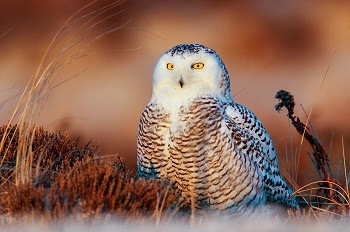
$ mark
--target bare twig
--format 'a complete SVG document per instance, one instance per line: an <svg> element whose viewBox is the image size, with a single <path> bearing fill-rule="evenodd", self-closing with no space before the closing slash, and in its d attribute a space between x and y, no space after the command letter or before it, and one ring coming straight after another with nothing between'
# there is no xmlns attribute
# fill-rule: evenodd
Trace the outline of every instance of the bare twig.
<svg viewBox="0 0 350 232"><path fill-rule="evenodd" d="M318 183L320 187L319 190L323 190L326 198L323 197L322 199L329 199L328 202L336 203L342 205L346 205L349 209L349 204L344 202L344 195L347 197L347 203L349 198L348 188L341 185L337 179L334 179L334 176L329 164L329 157L327 153L321 143L313 128L310 134L310 129L302 122L301 122L300 118L294 115L294 110L295 104L293 95L287 91L283 90L279 90L276 95L275 98L279 100L279 104L275 105L275 108L279 113L284 106L288 111L287 115L293 125L299 134L305 138L313 149L313 153L308 153L310 158L316 169L322 181ZM342 191L344 194L340 194Z"/></svg>

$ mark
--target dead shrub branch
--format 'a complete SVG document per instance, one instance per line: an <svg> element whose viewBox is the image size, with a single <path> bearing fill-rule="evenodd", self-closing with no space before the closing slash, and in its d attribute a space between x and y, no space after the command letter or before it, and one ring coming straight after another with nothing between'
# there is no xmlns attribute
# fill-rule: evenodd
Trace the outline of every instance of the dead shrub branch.
<svg viewBox="0 0 350 232"><path fill-rule="evenodd" d="M279 103L275 107L276 111L280 112L284 106L287 110L287 115L290 120L292 124L300 135L303 136L310 145L312 149L312 153L308 153L310 158L316 169L322 181L314 182L320 186L317 190L317 194L312 196L315 198L318 205L324 203L333 203L334 206L342 208L345 207L349 210L349 195L348 188L343 186L337 179L335 179L332 171L330 167L330 163L328 155L315 132L313 128L310 133L310 129L301 121L299 117L294 115L294 110L295 104L294 97L290 92L283 90L279 90L276 95L275 98L279 100ZM314 187L307 190L314 190ZM306 190L304 188L303 192ZM298 190L295 192L298 193Z"/></svg>

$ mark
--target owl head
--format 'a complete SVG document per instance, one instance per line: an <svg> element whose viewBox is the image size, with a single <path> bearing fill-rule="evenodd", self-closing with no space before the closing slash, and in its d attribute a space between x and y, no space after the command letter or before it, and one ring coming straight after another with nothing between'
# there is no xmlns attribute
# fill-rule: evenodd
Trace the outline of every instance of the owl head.
<svg viewBox="0 0 350 232"><path fill-rule="evenodd" d="M226 67L220 58L214 50L199 44L180 44L165 52L159 59L154 70L153 81L153 88L152 97L155 98L178 99L186 99L202 95L211 95L225 99L231 99L230 88L230 79Z"/></svg>

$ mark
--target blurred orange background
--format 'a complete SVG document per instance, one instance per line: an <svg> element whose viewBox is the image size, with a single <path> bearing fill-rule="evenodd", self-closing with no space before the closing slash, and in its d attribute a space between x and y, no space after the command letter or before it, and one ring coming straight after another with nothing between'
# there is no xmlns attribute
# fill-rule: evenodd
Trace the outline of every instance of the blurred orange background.
<svg viewBox="0 0 350 232"><path fill-rule="evenodd" d="M59 79L64 80L84 70L81 74L53 90L43 108L37 123L49 130L62 129L67 130L71 137L80 137L82 142L98 144L103 154L119 153L126 158L127 166L135 171L136 165L136 139L139 116L150 99L153 68L159 56L166 50L179 43L201 43L216 50L225 63L230 73L232 92L235 100L251 109L261 120L269 132L277 148L282 172L290 172L291 160L298 152L301 139L289 125L285 112L278 113L273 109L276 102L274 96L278 90L285 89L295 95L297 115L305 122L307 117L299 104L303 105L307 114L313 106L311 121L326 149L331 151L331 161L334 172L344 178L343 165L341 141L344 137L345 153L349 160L350 130L349 109L350 87L350 1L323 1L319 0L301 1L290 0L286 1L233 1L195 0L190 1L130 0L115 8L106 15L126 10L97 26L102 30L110 25L125 26L95 43L90 49L87 56L70 63L66 69L59 73ZM82 0L18 0L0 2L0 103L7 102L0 107L0 124L6 124L10 117L19 98L15 96L23 91L25 85L33 73L52 38L69 16L89 2ZM302 149L298 180L301 185L318 178L306 152L311 148L306 145ZM89 10L97 9L112 2L108 0L100 0ZM330 63L330 68L322 88L321 84Z"/></svg>

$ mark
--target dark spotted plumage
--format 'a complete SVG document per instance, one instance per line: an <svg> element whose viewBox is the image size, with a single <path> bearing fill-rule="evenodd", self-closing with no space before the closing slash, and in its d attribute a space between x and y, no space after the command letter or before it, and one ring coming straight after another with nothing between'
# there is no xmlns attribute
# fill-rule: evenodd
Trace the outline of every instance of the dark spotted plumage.
<svg viewBox="0 0 350 232"><path fill-rule="evenodd" d="M245 133L236 125L231 123L229 118L225 118L223 110L225 105L216 99L205 97L200 97L193 100L188 107L181 107L178 114L179 126L175 129L171 129L171 122L168 114L162 114L163 110L156 102L147 106L141 118L138 140L138 172L140 177L165 178L173 180L178 187L182 190L184 199L194 198L196 207L200 209L204 206L213 210L227 210L233 213L239 213L249 209L253 210L258 204L265 201L265 195L262 190L262 179L252 160L253 156L254 146ZM244 154L239 148L244 143L252 149Z"/></svg>
<svg viewBox="0 0 350 232"><path fill-rule="evenodd" d="M196 53L203 52L211 54L216 54L216 52L212 49L207 47L200 44L180 44L170 49L165 53L167 53L171 54L171 56L177 55L181 55L191 53Z"/></svg>
<svg viewBox="0 0 350 232"><path fill-rule="evenodd" d="M202 57L208 55L216 60L219 71L217 78L219 91L211 91L210 87L200 85L197 90L196 81L193 85L185 83L185 88L170 85L168 91L157 93L159 86L155 83L152 99L143 112L140 121L137 142L138 174L140 178L159 178L171 180L182 192L183 199L188 202L194 201L194 206L198 209L238 215L253 211L258 207L262 207L268 201L274 201L294 208L298 207L291 190L282 177L279 171L276 153L270 137L261 123L253 113L243 106L234 102L230 95L229 75L222 61L213 50L201 45L193 44L187 45L181 44L165 52L170 56L179 56L186 60L192 54L198 54ZM191 78L195 79L196 72ZM187 75L192 71L186 71Z"/></svg>

